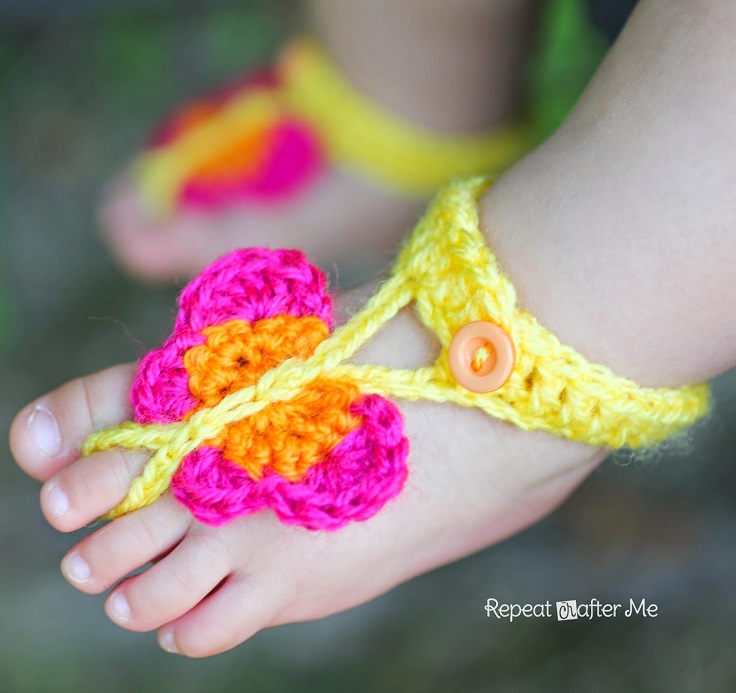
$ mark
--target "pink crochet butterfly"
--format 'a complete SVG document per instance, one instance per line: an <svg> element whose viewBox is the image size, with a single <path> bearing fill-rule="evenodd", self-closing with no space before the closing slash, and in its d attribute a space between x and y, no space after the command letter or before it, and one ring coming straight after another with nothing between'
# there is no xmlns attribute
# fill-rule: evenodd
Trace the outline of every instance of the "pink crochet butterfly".
<svg viewBox="0 0 736 693"><path fill-rule="evenodd" d="M205 524L219 525L241 516L270 507L283 522L313 529L336 529L351 521L368 519L400 492L407 475L408 442L403 434L403 422L397 407L379 395L362 395L354 385L324 378L304 386L303 393L286 402L274 402L254 416L236 424L183 459L171 483L174 496ZM186 287L179 299L180 306L172 336L141 360L130 394L137 423L167 423L179 421L203 406L211 406L235 389L253 384L262 374L290 356L306 358L333 328L332 304L322 272L309 264L301 251L254 248L236 251L215 262Z"/></svg>

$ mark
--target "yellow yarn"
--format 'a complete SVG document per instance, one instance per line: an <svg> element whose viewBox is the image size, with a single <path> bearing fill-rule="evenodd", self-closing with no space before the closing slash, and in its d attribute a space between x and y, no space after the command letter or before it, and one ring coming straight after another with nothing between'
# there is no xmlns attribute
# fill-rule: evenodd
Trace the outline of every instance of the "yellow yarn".
<svg viewBox="0 0 736 693"><path fill-rule="evenodd" d="M153 150L141 156L134 164L134 172L139 182L144 201L148 209L157 214L163 214L172 209L181 188L200 166L201 162L209 156L210 152L225 148L238 132L251 128L262 128L277 121L282 109L268 92L255 94L249 94L247 98L234 99L218 113L216 117L184 134L167 146Z"/></svg>
<svg viewBox="0 0 736 693"><path fill-rule="evenodd" d="M517 306L514 286L501 272L478 227L477 200L491 182L486 178L476 178L451 184L439 194L404 246L391 276L358 314L334 331L306 360L291 358L265 373L254 385L229 394L215 406L198 410L189 420L166 425L125 424L93 434L85 443L83 455L117 446L129 449L148 449L155 453L140 477L134 481L127 498L108 516L115 517L150 503L165 491L182 458L218 433L225 426L258 412L272 402L291 399L316 378L334 378L353 382L362 392L393 396L409 400L423 399L479 408L494 417L508 421L526 430L538 429L594 445L635 448L661 441L706 414L710 402L707 384L670 389L642 387L599 364L594 364L570 347L562 344L529 313ZM508 332L515 345L517 357L512 375L505 385L493 392L480 394L468 391L456 382L449 368L448 347L455 333L464 325L477 320L492 321ZM420 320L438 337L442 348L434 364L414 370L352 364L345 362L402 308L413 302Z"/></svg>
<svg viewBox="0 0 736 693"><path fill-rule="evenodd" d="M308 121L319 133L331 157L340 164L376 179L406 193L428 197L453 178L482 173L501 172L517 160L532 145L530 124L521 122L478 134L462 136L442 134L399 119L376 105L353 88L313 41L304 39L292 46L285 56L283 67L285 77L284 100L293 111Z"/></svg>
<svg viewBox="0 0 736 693"><path fill-rule="evenodd" d="M220 111L204 123L184 133L167 146L145 152L135 164L135 172L148 207L155 213L164 214L172 209L180 189L210 152L224 148L245 129L275 121L286 113L306 121L319 135L329 158L338 164L409 195L429 196L452 178L487 172L501 172L521 157L532 144L531 127L526 123L517 123L480 134L463 136L444 135L402 120L376 105L353 88L313 40L303 39L294 43L285 53L278 70L282 83L279 87L246 92L234 98Z"/></svg>

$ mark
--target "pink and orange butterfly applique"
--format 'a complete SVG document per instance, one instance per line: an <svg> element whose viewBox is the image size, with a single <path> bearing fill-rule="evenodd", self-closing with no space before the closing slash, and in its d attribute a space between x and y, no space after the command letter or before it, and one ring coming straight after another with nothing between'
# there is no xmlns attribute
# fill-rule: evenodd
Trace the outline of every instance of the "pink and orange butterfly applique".
<svg viewBox="0 0 736 693"><path fill-rule="evenodd" d="M355 384L325 377L308 382L293 399L269 403L261 411L226 427L217 436L184 457L170 484L174 495L199 521L214 526L270 507L282 521L312 529L335 530L349 522L367 520L400 492L407 477L408 442L403 433L403 420L396 406L380 395L362 394ZM322 272L308 263L300 251L254 248L235 251L215 262L187 286L179 298L179 310L171 337L141 360L130 393L137 423L169 423L184 420L202 408L216 406L226 395L255 383L262 375L291 356L306 360L333 329L332 304Z"/></svg>

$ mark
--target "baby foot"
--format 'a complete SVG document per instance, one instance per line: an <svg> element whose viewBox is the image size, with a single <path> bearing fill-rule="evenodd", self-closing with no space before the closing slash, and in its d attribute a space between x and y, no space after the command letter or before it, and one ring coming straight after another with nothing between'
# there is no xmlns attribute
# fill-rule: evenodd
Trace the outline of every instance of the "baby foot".
<svg viewBox="0 0 736 693"><path fill-rule="evenodd" d="M408 459L409 475L403 492L368 521L351 523L334 532L314 531L282 523L268 510L241 517L219 527L200 524L169 492L150 505L111 522L78 543L62 560L62 571L73 587L93 595L115 586L105 602L108 615L119 626L136 631L158 630L162 648L194 657L216 654L239 644L259 630L272 625L319 618L365 602L409 578L504 539L553 510L602 459L601 450L542 433L527 433L475 410L431 403L398 401L412 449ZM43 482L41 507L51 525L63 532L78 530L121 502L146 460L145 455L113 449L79 458L79 448L90 432L132 418L128 396L135 367L126 364L70 382L21 410L11 428L11 445L17 461L26 472ZM404 367L431 362L436 345L412 313L405 310L359 352L354 361ZM371 291L363 288L341 298L337 314L348 315ZM143 573L127 576L152 562Z"/></svg>
<svg viewBox="0 0 736 693"><path fill-rule="evenodd" d="M322 267L339 267L365 279L384 267L399 238L418 216L428 196L450 178L474 172L500 170L514 162L527 148L531 137L525 124L505 125L471 136L461 130L436 131L393 115L359 93L312 42L302 41L291 46L273 71L252 76L242 84L187 105L161 125L127 174L111 187L101 210L101 222L114 253L128 270L144 278L163 279L192 274L230 250L243 246L300 247Z"/></svg>
<svg viewBox="0 0 736 693"><path fill-rule="evenodd" d="M121 264L133 275L146 280L165 280L180 276L191 276L218 257L238 247L254 245L265 247L301 247L321 266L330 270L335 263L344 273L366 279L386 265L400 237L419 215L424 202L381 187L356 174L335 168L325 168L310 184L308 189L289 198L266 204L234 204L211 210L181 208L166 217L152 215L146 205L140 188L131 175L125 175L111 186L101 207L101 224L110 247Z"/></svg>

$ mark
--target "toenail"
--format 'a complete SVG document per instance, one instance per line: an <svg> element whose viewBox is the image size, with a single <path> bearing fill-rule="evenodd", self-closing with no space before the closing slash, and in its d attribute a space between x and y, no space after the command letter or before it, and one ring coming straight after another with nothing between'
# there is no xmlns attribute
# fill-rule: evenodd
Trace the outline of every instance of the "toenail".
<svg viewBox="0 0 736 693"><path fill-rule="evenodd" d="M158 639L160 647L167 652L175 654L180 654L174 638L173 627L165 627L160 629Z"/></svg>
<svg viewBox="0 0 736 693"><path fill-rule="evenodd" d="M85 583L89 578L91 573L90 568L86 561L82 558L80 554L75 552L67 556L62 563L62 571L67 578L77 583Z"/></svg>
<svg viewBox="0 0 736 693"><path fill-rule="evenodd" d="M68 497L61 487L56 483L51 483L46 488L44 494L44 505L49 514L56 518L64 516L70 510L70 505Z"/></svg>
<svg viewBox="0 0 736 693"><path fill-rule="evenodd" d="M109 602L109 610L116 621L126 621L130 620L131 612L128 601L122 593L119 592L112 595Z"/></svg>
<svg viewBox="0 0 736 693"><path fill-rule="evenodd" d="M28 418L27 424L36 445L40 452L45 456L52 457L58 455L61 451L61 437L59 428L55 418L49 409L42 405L37 405Z"/></svg>

